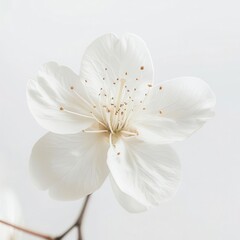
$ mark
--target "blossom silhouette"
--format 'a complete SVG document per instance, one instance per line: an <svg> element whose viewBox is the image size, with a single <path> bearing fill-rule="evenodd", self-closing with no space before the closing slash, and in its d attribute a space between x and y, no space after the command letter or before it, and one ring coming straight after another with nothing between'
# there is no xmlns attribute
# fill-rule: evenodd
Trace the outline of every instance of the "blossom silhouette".
<svg viewBox="0 0 240 240"><path fill-rule="evenodd" d="M141 212L168 199L174 195L178 187L180 179L180 164L177 156L173 149L167 144L185 139L202 126L209 119L213 116L213 108L215 104L215 96L207 84L200 79L191 77L182 77L160 83L154 85L153 66L150 54L143 40L132 34L126 34L119 38L113 34L106 34L93 42L87 49L82 59L81 70L79 76L70 69L53 62L49 62L42 67L35 79L29 81L27 89L28 102L31 112L38 123L49 132L38 141L33 148L30 163L30 171L33 178L38 187L48 191L53 198L63 200L74 200L95 192L109 175L113 191L120 204L130 212Z"/></svg>

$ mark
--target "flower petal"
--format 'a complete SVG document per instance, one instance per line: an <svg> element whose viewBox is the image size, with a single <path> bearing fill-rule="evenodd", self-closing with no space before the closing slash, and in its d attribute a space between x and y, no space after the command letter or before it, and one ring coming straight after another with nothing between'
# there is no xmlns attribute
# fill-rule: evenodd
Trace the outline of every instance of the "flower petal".
<svg viewBox="0 0 240 240"><path fill-rule="evenodd" d="M27 88L28 104L33 115L39 124L44 128L52 132L63 134L69 134L76 133L90 126L95 121L90 113L90 108L86 102L82 98L87 98L82 84L79 77L70 69L64 66L61 66L53 62L49 62L42 67L36 79L30 80Z"/></svg>
<svg viewBox="0 0 240 240"><path fill-rule="evenodd" d="M132 34L126 34L119 38L113 34L106 34L95 40L87 49L83 57L81 67L81 72L80 74L81 78L87 80L90 86L96 90L99 94L99 89L103 88L107 91L111 90L111 86L112 86L122 79L126 79L126 85L130 91L142 84L151 83L153 80L153 67L151 57L145 42L137 36Z"/></svg>
<svg viewBox="0 0 240 240"><path fill-rule="evenodd" d="M120 190L134 199L141 204L147 207L158 204L158 203L171 197L176 191L179 184L180 176L180 166L178 158L174 151L169 146L163 145L152 145L141 141L132 136L128 138L121 139L115 144L115 148L111 147L108 153L108 159L107 161L109 169L114 179Z"/></svg>
<svg viewBox="0 0 240 240"><path fill-rule="evenodd" d="M216 101L213 93L207 83L200 79L189 77L183 77L163 82L155 87L154 87L150 95L147 103L146 110L143 115L139 114L136 118L135 126L137 129L139 134L139 138L146 141L159 144L164 144L185 139L195 131L201 127L204 123L214 115L213 109Z"/></svg>
<svg viewBox="0 0 240 240"><path fill-rule="evenodd" d="M49 189L50 195L54 198L64 200L72 200L80 198L93 192L101 186L109 172L106 162L108 145L108 142L104 134L95 134L83 133L71 135L60 135L52 133L48 133L37 142L33 148L30 163L30 172L37 186L43 190Z"/></svg>
<svg viewBox="0 0 240 240"><path fill-rule="evenodd" d="M110 180L112 187L114 193L120 205L128 211L132 213L139 213L147 210L148 208L137 201L133 198L122 191L120 189L116 183L113 177L110 174Z"/></svg>

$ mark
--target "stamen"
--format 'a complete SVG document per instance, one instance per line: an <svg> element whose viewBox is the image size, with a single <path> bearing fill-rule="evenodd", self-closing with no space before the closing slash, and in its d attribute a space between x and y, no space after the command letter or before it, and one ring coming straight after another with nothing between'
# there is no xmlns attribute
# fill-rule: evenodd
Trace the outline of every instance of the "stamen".
<svg viewBox="0 0 240 240"><path fill-rule="evenodd" d="M109 131L107 130L82 130L82 132L87 133L106 133Z"/></svg>
<svg viewBox="0 0 240 240"><path fill-rule="evenodd" d="M118 92L117 101L116 100L117 105L116 103L117 108L119 108L121 97L124 85L125 85L126 81L125 79L121 79L121 80Z"/></svg>
<svg viewBox="0 0 240 240"><path fill-rule="evenodd" d="M122 130L121 133L122 133L133 136L137 136L139 134L137 132L133 132Z"/></svg>
<svg viewBox="0 0 240 240"><path fill-rule="evenodd" d="M60 111L62 111L75 115L87 118L94 119L90 116L86 115L75 112L65 109L62 107L60 107Z"/></svg>
<svg viewBox="0 0 240 240"><path fill-rule="evenodd" d="M85 103L90 106L92 106L92 104L90 103L85 99L77 92L75 91L73 86L70 87L70 88L73 92L74 93Z"/></svg>
<svg viewBox="0 0 240 240"><path fill-rule="evenodd" d="M91 112L92 115L95 120L100 124L106 128L108 127L102 122Z"/></svg>
<svg viewBox="0 0 240 240"><path fill-rule="evenodd" d="M115 132L113 131L110 118L111 116L110 112L112 112L108 109L107 108L106 121L107 119L108 126L112 134Z"/></svg>
<svg viewBox="0 0 240 240"><path fill-rule="evenodd" d="M109 139L109 143L113 148L114 146L114 145L112 141L112 133L110 133Z"/></svg>

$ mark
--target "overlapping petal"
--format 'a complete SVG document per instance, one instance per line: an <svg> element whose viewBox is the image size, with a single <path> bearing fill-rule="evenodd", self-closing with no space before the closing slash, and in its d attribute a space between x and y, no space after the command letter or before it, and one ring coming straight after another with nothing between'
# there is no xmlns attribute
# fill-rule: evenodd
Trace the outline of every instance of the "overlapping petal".
<svg viewBox="0 0 240 240"><path fill-rule="evenodd" d="M37 78L29 81L27 89L28 104L33 115L39 124L44 128L52 132L63 134L70 134L79 132L93 124L95 120L90 113L92 109L90 108L95 104L88 104L87 95L78 75L77 75L70 69L64 66L61 66L54 62L46 63L39 72Z"/></svg>
<svg viewBox="0 0 240 240"><path fill-rule="evenodd" d="M120 139L115 145L115 147L111 147L108 153L108 161L107 159L108 166L113 178L120 190L144 206L148 207L154 205L173 196L177 189L180 179L180 166L178 158L174 151L169 146L163 145L154 145L146 143L136 139L134 136L129 138ZM121 198L120 195L120 202L123 202Z"/></svg>
<svg viewBox="0 0 240 240"><path fill-rule="evenodd" d="M151 56L145 43L141 38L133 34L125 34L119 38L113 34L106 34L95 40L87 49L82 59L81 70L80 74L81 78L87 81L87 85L96 90L94 91L98 93L102 87L106 92L113 91L115 84L122 79L126 79L126 87L131 91L143 84L152 83L153 81L153 68Z"/></svg>
<svg viewBox="0 0 240 240"><path fill-rule="evenodd" d="M72 200L80 198L93 192L101 186L109 172L106 161L107 156L108 142L104 134L88 134L84 133L69 135L60 135L52 133L48 133L37 142L33 148L31 156L30 167L30 171L34 181L38 187L44 190L48 189L50 194L54 198L64 200Z"/></svg>
<svg viewBox="0 0 240 240"><path fill-rule="evenodd" d="M207 83L200 79L191 77L183 77L163 82L152 89L149 97L146 102L146 110L137 116L133 125L137 128L139 134L139 138L154 143L159 143L164 144L185 139L195 131L201 127L204 123L214 115L213 109L216 101L213 93Z"/></svg>
<svg viewBox="0 0 240 240"><path fill-rule="evenodd" d="M113 191L116 198L120 205L128 211L132 213L138 213L146 211L148 208L140 203L136 200L127 194L120 190L120 189L116 183L113 177L110 174L110 180L112 188Z"/></svg>

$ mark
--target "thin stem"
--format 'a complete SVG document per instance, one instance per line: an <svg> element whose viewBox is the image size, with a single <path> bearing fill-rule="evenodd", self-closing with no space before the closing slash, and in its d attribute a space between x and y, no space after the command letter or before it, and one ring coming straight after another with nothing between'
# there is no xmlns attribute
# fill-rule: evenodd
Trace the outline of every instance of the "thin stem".
<svg viewBox="0 0 240 240"><path fill-rule="evenodd" d="M7 221L0 220L0 224L4 224L5 225L13 228L26 233L33 236L47 240L62 240L72 229L76 227L78 230L78 240L83 240L82 235L82 229L81 231L82 224L85 214L88 203L91 195L88 195L85 200L81 211L79 216L76 222L71 226L61 235L57 237L51 237L47 235L30 230L16 225L11 223L5 222Z"/></svg>
<svg viewBox="0 0 240 240"><path fill-rule="evenodd" d="M79 225L81 225L85 214L88 203L91 195L88 195L85 200L83 205L82 210L79 217L77 222L78 222Z"/></svg>
<svg viewBox="0 0 240 240"><path fill-rule="evenodd" d="M84 204L82 208L82 210L79 217L78 222L78 228L79 236L79 240L80 240L84 239L82 237L82 224L85 214L88 203L89 203L90 195L88 195L85 200Z"/></svg>
<svg viewBox="0 0 240 240"><path fill-rule="evenodd" d="M83 220L85 215L86 209L89 202L90 196L92 195L88 195L85 200L81 211L80 214L80 215L75 223L67 229L64 233L59 236L53 239L56 240L62 240L68 233L72 231L73 228L77 227L78 231L78 240L82 240L83 239L82 237L82 233L81 229Z"/></svg>
<svg viewBox="0 0 240 240"><path fill-rule="evenodd" d="M39 233L25 228L12 224L2 220L0 220L0 223L8 226L13 227L13 228L26 233L46 240L54 240L54 238L46 235L44 234Z"/></svg>

